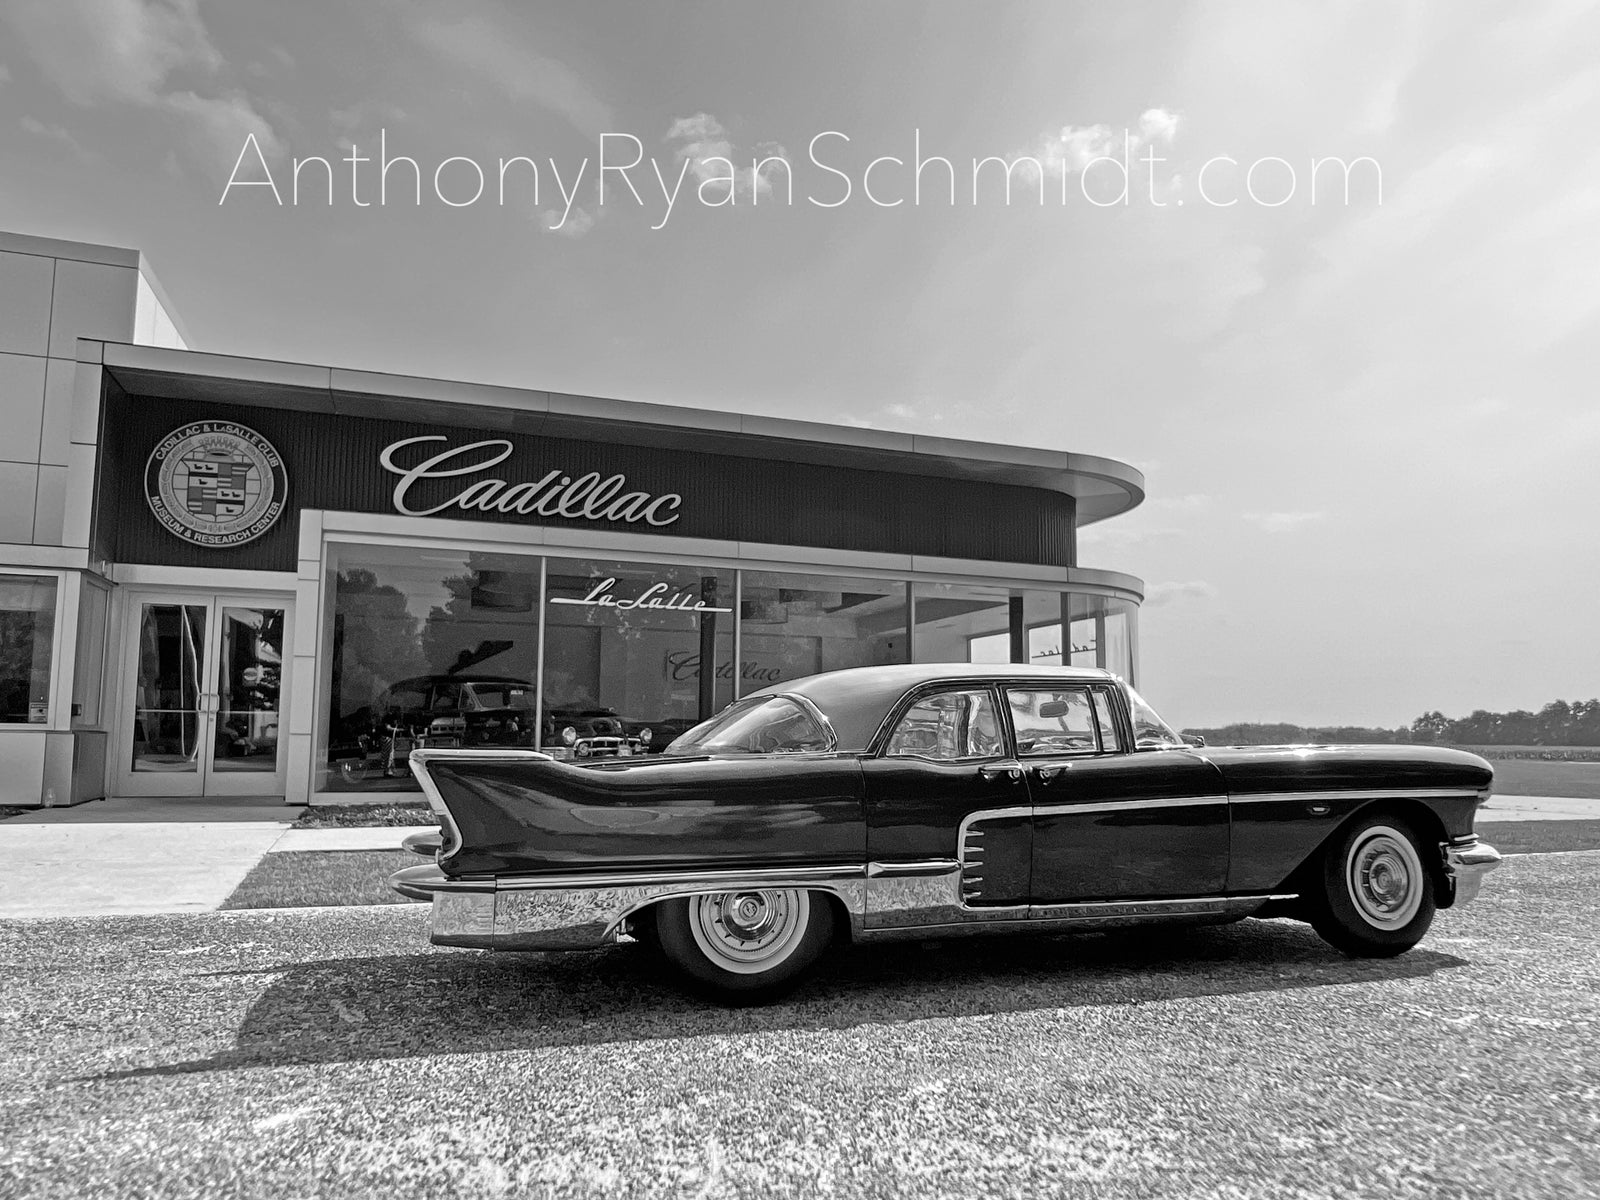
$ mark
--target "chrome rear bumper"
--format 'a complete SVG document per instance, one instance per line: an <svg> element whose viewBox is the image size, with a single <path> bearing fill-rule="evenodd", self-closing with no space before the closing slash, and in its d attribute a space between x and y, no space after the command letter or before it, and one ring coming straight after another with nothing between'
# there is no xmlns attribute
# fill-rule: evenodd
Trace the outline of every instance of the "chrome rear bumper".
<svg viewBox="0 0 1600 1200"><path fill-rule="evenodd" d="M1453 881L1454 894L1453 905L1457 906L1469 902L1478 895L1484 875L1501 865L1502 856L1495 848L1473 837L1444 846L1447 873Z"/></svg>

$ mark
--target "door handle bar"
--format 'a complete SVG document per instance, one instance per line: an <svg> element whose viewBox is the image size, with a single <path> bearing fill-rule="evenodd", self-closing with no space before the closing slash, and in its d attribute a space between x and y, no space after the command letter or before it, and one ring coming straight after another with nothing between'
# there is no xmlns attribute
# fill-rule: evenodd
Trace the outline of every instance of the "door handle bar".
<svg viewBox="0 0 1600 1200"><path fill-rule="evenodd" d="M1020 783L1025 775L1021 764L1013 760L986 764L979 767L979 776L987 780L993 780L1006 777L1014 784Z"/></svg>

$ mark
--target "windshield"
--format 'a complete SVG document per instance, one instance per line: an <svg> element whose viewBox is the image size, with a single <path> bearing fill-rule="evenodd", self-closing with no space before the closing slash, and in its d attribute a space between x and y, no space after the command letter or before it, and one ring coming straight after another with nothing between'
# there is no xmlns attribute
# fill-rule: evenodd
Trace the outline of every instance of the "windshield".
<svg viewBox="0 0 1600 1200"><path fill-rule="evenodd" d="M832 749L829 733L807 709L795 700L782 696L767 696L738 701L710 719L692 728L668 745L663 753L669 755L689 755L743 753L794 753L824 751Z"/></svg>
<svg viewBox="0 0 1600 1200"><path fill-rule="evenodd" d="M1130 704L1136 750L1161 749L1186 745L1181 737L1171 729L1139 694L1129 687L1125 690Z"/></svg>

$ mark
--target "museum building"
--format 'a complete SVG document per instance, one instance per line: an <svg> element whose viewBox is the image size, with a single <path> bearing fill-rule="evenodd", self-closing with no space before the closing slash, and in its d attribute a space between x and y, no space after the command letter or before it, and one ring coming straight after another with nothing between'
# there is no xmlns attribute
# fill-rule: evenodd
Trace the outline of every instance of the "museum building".
<svg viewBox="0 0 1600 1200"><path fill-rule="evenodd" d="M195 352L139 252L0 233L0 803L61 805L107 796L281 797L296 805L412 791L405 753L416 746L527 746L569 757L649 753L741 695L822 670L891 662L980 661L1100 666L1137 679L1140 579L1077 564L1077 529L1128 511L1143 500L1143 476L1125 462L1054 450Z"/></svg>

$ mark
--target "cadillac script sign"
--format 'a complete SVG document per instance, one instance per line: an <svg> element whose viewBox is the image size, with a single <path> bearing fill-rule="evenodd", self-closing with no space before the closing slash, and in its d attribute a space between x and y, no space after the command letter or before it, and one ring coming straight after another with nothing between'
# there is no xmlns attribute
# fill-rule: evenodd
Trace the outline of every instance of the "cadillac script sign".
<svg viewBox="0 0 1600 1200"><path fill-rule="evenodd" d="M626 477L620 473L604 477L598 472L566 473L555 467L536 480L510 481L490 473L514 454L515 447L510 440L490 439L450 448L444 435L426 435L393 442L383 450L379 459L386 470L400 477L391 497L395 511L407 516L432 516L454 510L644 524L661 527L678 521L682 496L675 493L654 494L628 489ZM420 481L445 479L463 481L458 491L442 501L417 507L409 493Z"/></svg>
<svg viewBox="0 0 1600 1200"><path fill-rule="evenodd" d="M241 545L258 538L274 524L285 507L288 485L282 458L270 442L250 428L228 421L198 421L176 429L160 442L147 460L144 485L147 502L160 524L174 536L198 546L219 547Z"/></svg>

